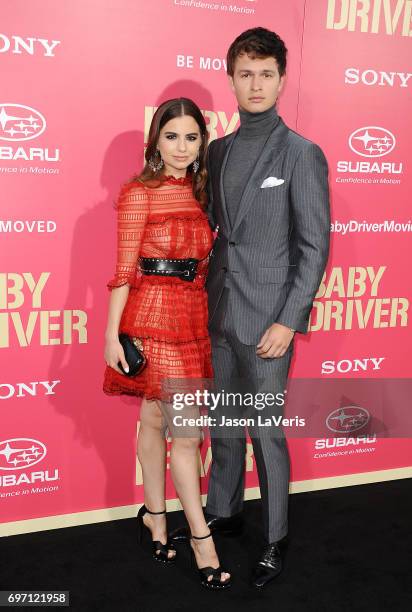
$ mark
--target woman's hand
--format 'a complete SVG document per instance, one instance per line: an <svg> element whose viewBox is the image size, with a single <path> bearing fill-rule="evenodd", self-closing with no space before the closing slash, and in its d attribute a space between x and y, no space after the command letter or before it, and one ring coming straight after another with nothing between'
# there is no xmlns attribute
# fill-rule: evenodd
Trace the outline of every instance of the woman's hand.
<svg viewBox="0 0 412 612"><path fill-rule="evenodd" d="M117 338L110 338L106 339L104 355L105 360L107 365L111 367L121 374L125 375L124 374L117 365L120 361L125 371L128 372L129 368L125 358L124 351L122 346Z"/></svg>

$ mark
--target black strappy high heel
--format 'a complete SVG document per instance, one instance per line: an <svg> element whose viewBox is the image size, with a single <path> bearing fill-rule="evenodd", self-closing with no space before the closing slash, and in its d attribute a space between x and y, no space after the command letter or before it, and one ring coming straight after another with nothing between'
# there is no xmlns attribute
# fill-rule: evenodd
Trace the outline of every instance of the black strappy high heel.
<svg viewBox="0 0 412 612"><path fill-rule="evenodd" d="M167 556L170 550L175 551L174 545L168 540L165 545L159 541L152 540L153 552L153 558L157 561L166 564L172 564L175 560L176 554L171 557ZM157 512L153 512L147 509L145 505L142 505L138 512L137 517L138 540L140 544L142 543L143 527L147 529L151 537L151 530L143 523L143 516L147 513L153 515L158 515L165 514L167 511Z"/></svg>
<svg viewBox="0 0 412 612"><path fill-rule="evenodd" d="M192 567L196 567L200 576L201 584L208 589L225 589L231 587L231 576L222 582L221 578L221 572L229 573L220 566L216 568L213 568L209 566L202 568L198 568L195 556L194 551L189 542L191 553L191 563ZM200 540L212 537L211 531L208 535L199 537L191 535L191 539ZM211 580L207 579L212 576Z"/></svg>

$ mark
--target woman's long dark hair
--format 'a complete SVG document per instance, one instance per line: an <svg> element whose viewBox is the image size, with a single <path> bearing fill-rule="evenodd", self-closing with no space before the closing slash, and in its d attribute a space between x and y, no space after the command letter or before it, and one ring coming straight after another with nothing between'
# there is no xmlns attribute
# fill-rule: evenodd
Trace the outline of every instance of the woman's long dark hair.
<svg viewBox="0 0 412 612"><path fill-rule="evenodd" d="M185 116L191 116L198 124L201 135L201 143L199 151L199 168L196 174L190 166L187 171L191 173L192 179L193 196L205 207L206 203L206 184L207 180L206 159L208 136L205 120L198 106L190 99L182 97L173 99L166 101L159 106L154 115L150 127L147 148L145 154L146 163L141 173L134 178L155 186L160 186L163 180L164 172L164 167L157 171L152 170L148 163L151 158L155 158L156 154L160 131L168 121L177 117Z"/></svg>

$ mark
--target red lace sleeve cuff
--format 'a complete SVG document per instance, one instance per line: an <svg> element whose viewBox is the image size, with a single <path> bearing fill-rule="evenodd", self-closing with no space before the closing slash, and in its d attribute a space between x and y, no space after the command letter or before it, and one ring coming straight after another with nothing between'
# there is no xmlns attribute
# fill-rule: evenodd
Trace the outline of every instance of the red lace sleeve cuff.
<svg viewBox="0 0 412 612"><path fill-rule="evenodd" d="M118 202L117 213L117 235L118 239L117 252L117 260L114 277L109 282L107 286L109 290L128 284L133 285L136 278L139 253L149 213L149 203L147 194L145 188L139 183L130 183L122 189Z"/></svg>
<svg viewBox="0 0 412 612"><path fill-rule="evenodd" d="M135 275L129 274L115 274L115 276L107 283L107 287L110 292L113 288L117 288L123 286L127 284L132 285L134 281L135 277Z"/></svg>

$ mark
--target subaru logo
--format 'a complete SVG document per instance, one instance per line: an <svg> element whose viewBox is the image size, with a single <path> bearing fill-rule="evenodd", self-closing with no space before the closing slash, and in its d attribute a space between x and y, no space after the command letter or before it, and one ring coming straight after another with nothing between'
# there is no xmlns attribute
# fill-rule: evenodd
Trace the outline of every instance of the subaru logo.
<svg viewBox="0 0 412 612"><path fill-rule="evenodd" d="M375 126L368 126L356 130L349 136L349 145L352 151L358 155L365 157L382 157L388 154L394 149L396 142L394 135L389 131L383 128Z"/></svg>
<svg viewBox="0 0 412 612"><path fill-rule="evenodd" d="M326 419L326 426L332 431L339 433L346 433L353 432L362 428L370 421L370 414L366 409L356 406L346 406L346 407L335 410L328 415Z"/></svg>
<svg viewBox="0 0 412 612"><path fill-rule="evenodd" d="M0 140L11 141L24 141L36 138L42 134L46 127L46 121L43 115L38 111L30 107L17 104L0 103Z"/></svg>
<svg viewBox="0 0 412 612"><path fill-rule="evenodd" d="M26 468L40 462L46 456L47 452L45 445L37 440L28 438L15 438L2 441L0 441L0 470L17 470Z"/></svg>

